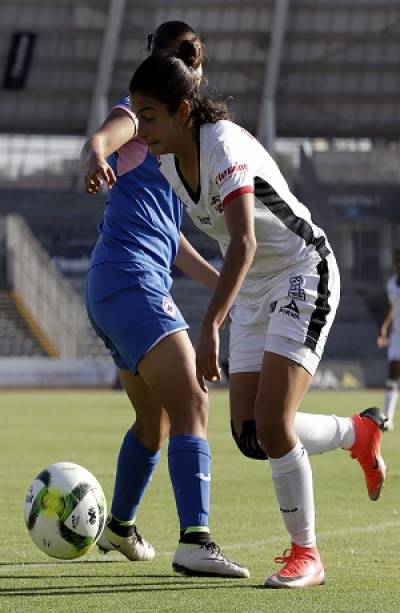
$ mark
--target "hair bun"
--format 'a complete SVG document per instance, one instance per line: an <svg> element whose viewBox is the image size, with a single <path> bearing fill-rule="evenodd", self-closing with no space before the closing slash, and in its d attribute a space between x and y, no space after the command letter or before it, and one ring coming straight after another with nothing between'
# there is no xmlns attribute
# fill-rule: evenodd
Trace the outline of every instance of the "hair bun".
<svg viewBox="0 0 400 613"><path fill-rule="evenodd" d="M178 57L188 66L195 70L199 67L202 62L203 56L203 51L201 43L195 38L191 40L184 39L180 44L178 50Z"/></svg>

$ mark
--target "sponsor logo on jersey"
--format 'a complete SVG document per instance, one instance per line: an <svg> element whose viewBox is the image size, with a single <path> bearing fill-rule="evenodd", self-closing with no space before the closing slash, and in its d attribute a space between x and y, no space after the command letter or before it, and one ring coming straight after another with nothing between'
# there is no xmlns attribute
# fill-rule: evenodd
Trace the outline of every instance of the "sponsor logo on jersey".
<svg viewBox="0 0 400 613"><path fill-rule="evenodd" d="M284 306L280 307L279 312L279 314L284 314L293 318L298 319L299 319L299 310L297 305L295 301L292 299L290 303Z"/></svg>
<svg viewBox="0 0 400 613"><path fill-rule="evenodd" d="M176 313L177 311L176 306L172 299L172 298L164 296L162 302L162 307L165 313L175 320L176 317Z"/></svg>
<svg viewBox="0 0 400 613"><path fill-rule="evenodd" d="M297 275L290 277L289 281L290 285L288 292L288 297L295 298L299 300L305 301L305 292L303 288L305 281L302 275Z"/></svg>
<svg viewBox="0 0 400 613"><path fill-rule="evenodd" d="M216 185L219 186L228 178L235 174L243 172L247 172L249 166L245 163L237 163L232 165L218 174L215 179Z"/></svg>

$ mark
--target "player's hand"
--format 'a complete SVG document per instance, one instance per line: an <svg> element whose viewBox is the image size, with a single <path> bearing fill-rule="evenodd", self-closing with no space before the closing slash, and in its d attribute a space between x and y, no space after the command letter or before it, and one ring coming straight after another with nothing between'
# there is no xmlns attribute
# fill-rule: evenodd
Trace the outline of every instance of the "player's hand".
<svg viewBox="0 0 400 613"><path fill-rule="evenodd" d="M389 338L385 335L380 334L377 338L377 346L382 349L388 346L389 342Z"/></svg>
<svg viewBox="0 0 400 613"><path fill-rule="evenodd" d="M196 350L196 373L199 384L204 390L204 379L213 382L221 380L221 373L218 362L219 348L219 334L217 326L208 326L203 328L200 337Z"/></svg>
<svg viewBox="0 0 400 613"><path fill-rule="evenodd" d="M93 155L88 161L86 167L84 175L85 188L88 194L97 194L101 189L102 184L105 182L110 189L116 182L115 174L113 170L104 158Z"/></svg>

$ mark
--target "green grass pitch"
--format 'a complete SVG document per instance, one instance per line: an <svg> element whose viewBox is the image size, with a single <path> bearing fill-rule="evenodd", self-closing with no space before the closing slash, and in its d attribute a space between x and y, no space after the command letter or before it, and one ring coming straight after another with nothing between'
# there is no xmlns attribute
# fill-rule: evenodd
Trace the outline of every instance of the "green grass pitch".
<svg viewBox="0 0 400 613"><path fill-rule="evenodd" d="M120 441L132 419L128 402L121 392L20 392L0 394L1 425L0 432L0 612L124 612L257 613L263 611L277 613L395 613L400 607L400 420L395 431L384 436L383 451L389 470L385 489L381 501L369 502L359 466L343 449L312 458L316 501L318 543L327 571L327 585L318 588L290 591L261 589L265 576L275 570L274 557L281 554L288 545L273 492L269 467L266 463L248 460L239 454L230 436L227 395L225 391L211 391L210 437L213 453L213 475L211 524L213 536L227 556L248 566L252 575L249 580L186 578L172 573L171 560L178 536L178 526L166 462L165 453L147 492L137 519L139 529L156 548L157 558L149 563L131 563L114 553L103 556L94 551L79 560L68 562L54 560L39 551L30 538L23 521L23 501L30 482L47 464L67 460L81 464L94 473L103 486L109 502L111 498L115 461ZM349 415L382 402L382 391L310 392L301 410Z"/></svg>

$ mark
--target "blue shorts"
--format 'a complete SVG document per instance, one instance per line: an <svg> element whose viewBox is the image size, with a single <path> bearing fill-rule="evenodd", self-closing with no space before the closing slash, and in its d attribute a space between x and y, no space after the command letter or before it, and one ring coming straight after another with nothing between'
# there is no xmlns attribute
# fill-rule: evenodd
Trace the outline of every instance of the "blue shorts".
<svg viewBox="0 0 400 613"><path fill-rule="evenodd" d="M105 263L93 266L87 274L86 303L89 318L96 333L104 342L118 368L128 369L137 374L138 364L147 352L163 338L176 331L190 328L169 294L171 280L169 276L153 271L124 270Z"/></svg>

